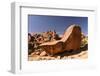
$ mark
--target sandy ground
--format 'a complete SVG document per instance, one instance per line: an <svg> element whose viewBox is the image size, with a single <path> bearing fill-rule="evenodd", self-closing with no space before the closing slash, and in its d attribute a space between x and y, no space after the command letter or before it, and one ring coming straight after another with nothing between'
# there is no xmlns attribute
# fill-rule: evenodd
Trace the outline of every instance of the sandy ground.
<svg viewBox="0 0 100 76"><path fill-rule="evenodd" d="M88 51L86 49L85 51L77 52L64 52L64 53L53 56L51 56L45 55L47 56L34 55L33 54L28 56L28 60L30 61L34 61L47 60L51 60L64 59L87 59L88 57Z"/></svg>

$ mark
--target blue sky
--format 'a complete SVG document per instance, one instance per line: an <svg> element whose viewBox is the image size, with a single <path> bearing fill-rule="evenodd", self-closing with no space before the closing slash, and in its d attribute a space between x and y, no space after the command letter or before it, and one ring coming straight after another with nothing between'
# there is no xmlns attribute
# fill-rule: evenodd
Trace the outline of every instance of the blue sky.
<svg viewBox="0 0 100 76"><path fill-rule="evenodd" d="M76 24L80 25L81 28L83 33L87 35L88 35L88 17L75 17L71 16L73 17L69 16L50 16L36 15L28 15L28 32L45 32L49 30L54 30L55 29L58 34L63 34L65 29L70 25L72 24Z"/></svg>

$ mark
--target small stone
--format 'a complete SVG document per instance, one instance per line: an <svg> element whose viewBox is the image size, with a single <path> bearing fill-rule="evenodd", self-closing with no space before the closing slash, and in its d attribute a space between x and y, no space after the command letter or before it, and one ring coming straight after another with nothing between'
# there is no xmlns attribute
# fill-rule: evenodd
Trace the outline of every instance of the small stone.
<svg viewBox="0 0 100 76"><path fill-rule="evenodd" d="M38 55L41 53L39 52L34 53L37 55Z"/></svg>
<svg viewBox="0 0 100 76"><path fill-rule="evenodd" d="M62 56L57 56L57 59L60 59L61 57Z"/></svg>
<svg viewBox="0 0 100 76"><path fill-rule="evenodd" d="M40 55L41 56L46 56L48 54L44 51L42 51Z"/></svg>
<svg viewBox="0 0 100 76"><path fill-rule="evenodd" d="M67 57L65 56L61 59L67 59Z"/></svg>
<svg viewBox="0 0 100 76"><path fill-rule="evenodd" d="M76 57L71 57L71 59L74 59Z"/></svg>
<svg viewBox="0 0 100 76"><path fill-rule="evenodd" d="M31 56L35 55L35 52L34 52L30 54L32 55Z"/></svg>

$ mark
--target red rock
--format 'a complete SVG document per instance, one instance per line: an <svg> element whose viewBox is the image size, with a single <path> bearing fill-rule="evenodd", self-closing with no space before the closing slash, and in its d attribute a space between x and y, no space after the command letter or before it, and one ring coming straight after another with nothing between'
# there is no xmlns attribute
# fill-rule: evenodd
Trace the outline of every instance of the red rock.
<svg viewBox="0 0 100 76"><path fill-rule="evenodd" d="M80 49L81 41L81 28L75 24L72 25L65 31L63 36L61 40L57 40L52 42L46 42L41 44L40 47L46 51L47 53L52 55L66 51L70 51L71 50L75 51Z"/></svg>

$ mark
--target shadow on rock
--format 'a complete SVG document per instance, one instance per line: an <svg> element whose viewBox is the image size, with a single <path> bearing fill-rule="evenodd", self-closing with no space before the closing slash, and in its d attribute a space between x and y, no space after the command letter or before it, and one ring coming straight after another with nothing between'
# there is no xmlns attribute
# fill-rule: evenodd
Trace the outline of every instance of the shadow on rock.
<svg viewBox="0 0 100 76"><path fill-rule="evenodd" d="M84 45L86 46L80 48L80 50L75 50L77 51L74 50L66 51L62 53L59 53L54 56L57 56L58 55L62 57L66 56L75 55L81 53L83 51L87 51L88 49L88 44Z"/></svg>

